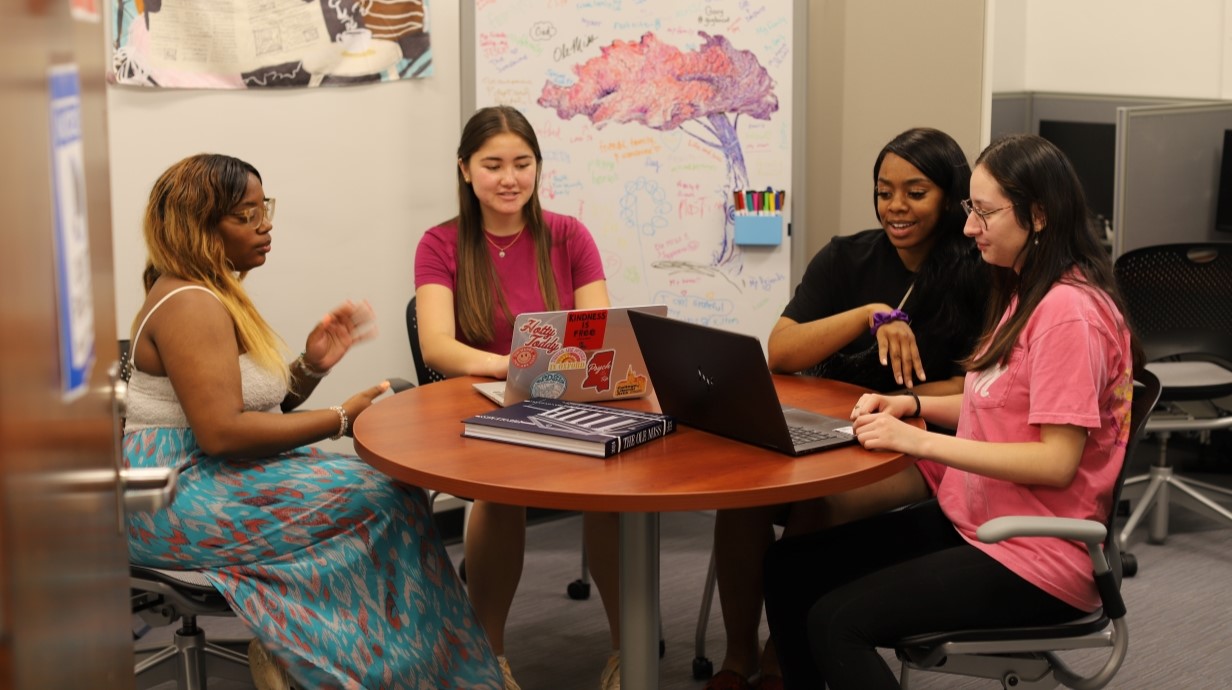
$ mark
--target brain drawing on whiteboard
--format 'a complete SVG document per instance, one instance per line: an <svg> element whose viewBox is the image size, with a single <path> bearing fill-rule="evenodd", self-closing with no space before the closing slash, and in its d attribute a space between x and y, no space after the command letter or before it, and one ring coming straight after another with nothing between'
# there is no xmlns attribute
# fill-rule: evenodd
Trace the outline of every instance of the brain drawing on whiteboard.
<svg viewBox="0 0 1232 690"><path fill-rule="evenodd" d="M537 104L553 109L563 121L581 115L600 128L611 122L639 124L663 132L678 130L722 154L726 167L729 191L748 188L749 180L738 132L740 115L767 120L780 108L773 79L751 51L736 49L726 37L697 32L704 42L695 50L685 51L659 40L653 32L647 32L636 42L617 40L601 48L600 55L572 68L576 79L570 86L546 82ZM712 257L712 267L734 274L740 271L739 253L734 243L733 212L730 192L725 207L726 222L722 240Z"/></svg>

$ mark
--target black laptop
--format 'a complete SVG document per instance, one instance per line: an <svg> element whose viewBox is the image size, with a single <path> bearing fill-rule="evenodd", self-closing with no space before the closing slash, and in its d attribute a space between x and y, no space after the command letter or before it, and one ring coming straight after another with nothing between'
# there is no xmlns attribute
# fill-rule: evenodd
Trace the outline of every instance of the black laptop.
<svg viewBox="0 0 1232 690"><path fill-rule="evenodd" d="M662 410L680 423L719 435L793 455L800 455L855 443L850 421L781 405L759 341L755 337L630 310L629 317Z"/></svg>

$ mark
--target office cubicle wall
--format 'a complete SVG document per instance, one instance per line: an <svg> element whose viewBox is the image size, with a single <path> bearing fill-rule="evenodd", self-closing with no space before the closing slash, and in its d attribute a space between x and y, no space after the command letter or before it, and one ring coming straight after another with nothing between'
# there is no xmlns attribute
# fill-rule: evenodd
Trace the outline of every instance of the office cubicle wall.
<svg viewBox="0 0 1232 690"><path fill-rule="evenodd" d="M995 140L1003 136L1016 133L1030 133L1032 94L1028 92L1014 92L1012 93L996 93L992 95L991 108L990 140Z"/></svg>
<svg viewBox="0 0 1232 690"><path fill-rule="evenodd" d="M1215 230L1216 205L1224 131L1232 128L1232 101L1175 105L1119 108L1117 114L1116 176L1114 185L1115 231L1113 246L1114 257L1135 248L1166 243L1232 239L1232 234Z"/></svg>
<svg viewBox="0 0 1232 690"><path fill-rule="evenodd" d="M1016 133L1039 133L1041 120L1116 125L1118 108L1175 104L1191 101L1172 98L1025 91L996 93L992 95L991 133L993 140L1001 135Z"/></svg>
<svg viewBox="0 0 1232 690"><path fill-rule="evenodd" d="M1082 182L1097 231L1110 234L1115 224L1115 190L1117 113L1122 108L1181 103L1177 99L1110 95L1033 92L995 93L993 97L991 131L993 137L1020 132L1040 135L1050 140L1067 154Z"/></svg>

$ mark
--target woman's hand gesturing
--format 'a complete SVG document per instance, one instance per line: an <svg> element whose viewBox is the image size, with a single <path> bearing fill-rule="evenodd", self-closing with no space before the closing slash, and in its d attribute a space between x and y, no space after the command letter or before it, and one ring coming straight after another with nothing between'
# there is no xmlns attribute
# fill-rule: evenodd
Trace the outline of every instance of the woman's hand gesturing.
<svg viewBox="0 0 1232 690"><path fill-rule="evenodd" d="M353 302L349 300L324 316L307 337L304 352L305 363L315 372L327 372L345 355L352 345L374 337L377 333L375 318L372 308L367 301Z"/></svg>

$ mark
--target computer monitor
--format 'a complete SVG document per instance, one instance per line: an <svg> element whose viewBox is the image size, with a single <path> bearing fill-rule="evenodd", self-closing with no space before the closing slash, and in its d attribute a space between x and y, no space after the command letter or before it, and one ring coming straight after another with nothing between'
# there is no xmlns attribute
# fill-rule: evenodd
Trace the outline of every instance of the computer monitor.
<svg viewBox="0 0 1232 690"><path fill-rule="evenodd" d="M1217 199L1215 225L1217 230L1224 232L1232 232L1232 129L1223 131L1222 154L1217 191Z"/></svg>
<svg viewBox="0 0 1232 690"><path fill-rule="evenodd" d="M1040 119L1038 135L1050 141L1063 151L1070 160L1083 186L1088 207L1093 215L1111 222L1114 203L1116 139L1116 124Z"/></svg>

